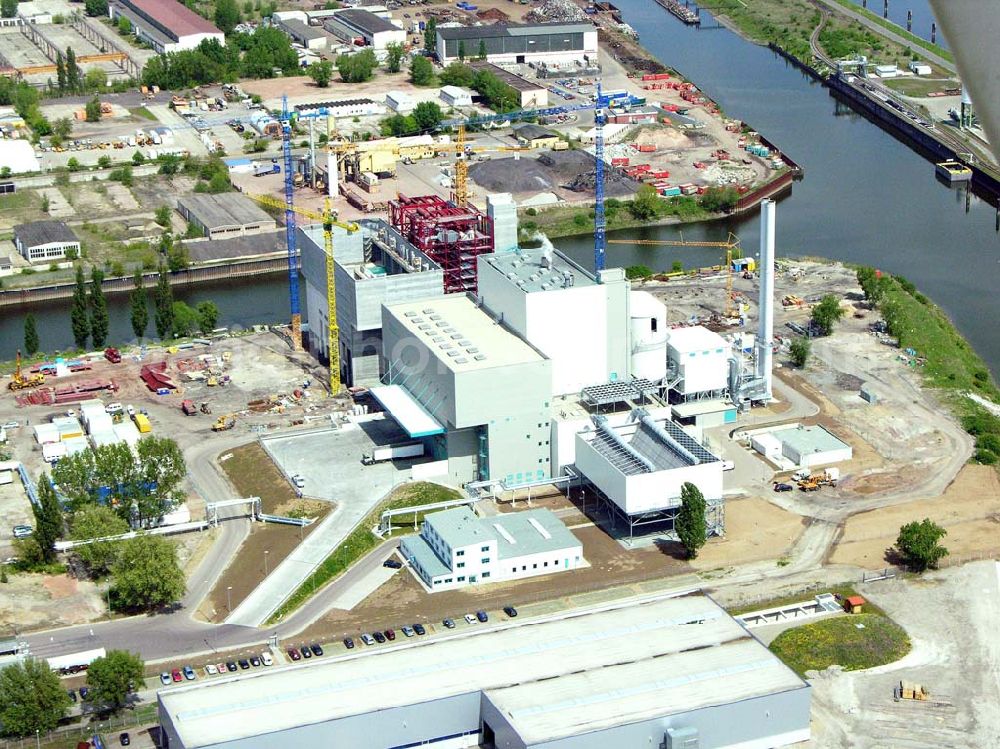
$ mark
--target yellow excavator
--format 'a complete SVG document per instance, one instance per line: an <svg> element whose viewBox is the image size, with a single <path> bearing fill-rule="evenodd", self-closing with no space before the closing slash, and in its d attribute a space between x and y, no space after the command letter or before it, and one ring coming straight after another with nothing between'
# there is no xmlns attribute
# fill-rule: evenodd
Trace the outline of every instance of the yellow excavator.
<svg viewBox="0 0 1000 749"><path fill-rule="evenodd" d="M43 374L39 373L26 375L22 372L21 351L19 349L16 356L16 366L11 380L8 384L8 388L13 391L36 387L44 384L45 379Z"/></svg>
<svg viewBox="0 0 1000 749"><path fill-rule="evenodd" d="M212 426L212 430L217 432L224 431L231 429L235 426L236 418L234 414L227 414L218 417L214 424Z"/></svg>

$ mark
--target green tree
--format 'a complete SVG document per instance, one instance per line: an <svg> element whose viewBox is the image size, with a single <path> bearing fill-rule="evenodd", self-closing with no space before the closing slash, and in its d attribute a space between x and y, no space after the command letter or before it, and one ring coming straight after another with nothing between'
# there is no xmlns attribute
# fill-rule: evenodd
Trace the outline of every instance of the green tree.
<svg viewBox="0 0 1000 749"><path fill-rule="evenodd" d="M805 367L811 353L811 341L807 337L801 336L795 338L790 345L790 358L794 365L800 368Z"/></svg>
<svg viewBox="0 0 1000 749"><path fill-rule="evenodd" d="M133 154L132 159L133 165L138 166L143 165L146 161L146 157L142 153L142 152L137 150Z"/></svg>
<svg viewBox="0 0 1000 749"><path fill-rule="evenodd" d="M91 91L104 91L107 87L108 78L106 72L102 69L98 67L91 67L86 72L84 76L84 89Z"/></svg>
<svg viewBox="0 0 1000 749"><path fill-rule="evenodd" d="M424 33L424 50L426 54L431 55L436 54L436 18L432 17L427 22Z"/></svg>
<svg viewBox="0 0 1000 749"><path fill-rule="evenodd" d="M33 535L39 546L43 559L47 563L54 562L56 558L55 543L63 534L63 518L58 499L47 474L43 474L38 486L38 503L31 505L36 523Z"/></svg>
<svg viewBox="0 0 1000 749"><path fill-rule="evenodd" d="M365 82L371 79L378 65L378 61L372 49L367 49L348 55L339 55L336 60L336 66L343 81L349 83L358 83Z"/></svg>
<svg viewBox="0 0 1000 749"><path fill-rule="evenodd" d="M89 666L87 672L87 683L89 690L86 701L105 710L115 711L127 705L129 694L133 692L135 686L143 683L145 665L139 655L123 650L108 650L106 655L93 661Z"/></svg>
<svg viewBox="0 0 1000 749"><path fill-rule="evenodd" d="M32 356L37 353L40 347L35 316L31 313L26 315L24 322L24 343L25 351L28 356Z"/></svg>
<svg viewBox="0 0 1000 749"><path fill-rule="evenodd" d="M681 488L681 507L675 522L674 527L680 541L684 548L689 559L694 559L707 540L706 503L701 491L693 484L686 481Z"/></svg>
<svg viewBox="0 0 1000 749"><path fill-rule="evenodd" d="M884 299L884 288L882 276L876 269L869 266L862 266L857 269L856 274L857 280L867 300L873 305L879 304Z"/></svg>
<svg viewBox="0 0 1000 749"><path fill-rule="evenodd" d="M167 205L162 205L157 208L154 215L156 223L162 227L167 227L170 225L172 213L172 209Z"/></svg>
<svg viewBox="0 0 1000 749"><path fill-rule="evenodd" d="M427 86L432 84L434 80L434 74L432 62L428 58L421 56L417 56L412 59L410 67L410 80L414 85L421 86Z"/></svg>
<svg viewBox="0 0 1000 749"><path fill-rule="evenodd" d="M949 554L948 550L938 542L947 535L947 531L926 517L920 522L914 521L901 527L896 542L896 548L909 568L917 572L922 572L929 568L936 568L939 560Z"/></svg>
<svg viewBox="0 0 1000 749"><path fill-rule="evenodd" d="M673 260L671 267L671 272L676 273L683 272L684 269L683 262L679 260Z"/></svg>
<svg viewBox="0 0 1000 749"><path fill-rule="evenodd" d="M66 76L65 61L62 52L57 52L56 61L57 87L60 93L65 92L67 80Z"/></svg>
<svg viewBox="0 0 1000 749"><path fill-rule="evenodd" d="M76 157L71 157L67 162L67 169L71 172L75 172L81 170L81 165L79 161Z"/></svg>
<svg viewBox="0 0 1000 749"><path fill-rule="evenodd" d="M174 301L172 310L173 316L173 331L175 335L181 337L191 335L199 329L200 320L198 311L182 301Z"/></svg>
<svg viewBox="0 0 1000 749"><path fill-rule="evenodd" d="M439 76L440 82L444 85L450 85L468 88L473 86L475 75L475 71L467 65L457 62L452 62L445 68Z"/></svg>
<svg viewBox="0 0 1000 749"><path fill-rule="evenodd" d="M12 18L16 17L18 0L0 0L0 15L4 18Z"/></svg>
<svg viewBox="0 0 1000 749"><path fill-rule="evenodd" d="M110 324L107 303L103 289L104 272L94 266L91 275L91 283L89 304L90 310L90 326L94 347L100 349L104 347L108 337Z"/></svg>
<svg viewBox="0 0 1000 749"><path fill-rule="evenodd" d="M132 32L132 26L130 20L124 16L119 16L117 24L118 31L121 36L129 36Z"/></svg>
<svg viewBox="0 0 1000 749"><path fill-rule="evenodd" d="M235 28L241 21L240 10L235 0L217 0L214 16L215 25L227 36L231 34Z"/></svg>
<svg viewBox="0 0 1000 749"><path fill-rule="evenodd" d="M148 309L148 301L141 270L136 269L133 280L134 287L130 294L130 320L133 332L140 341L144 337L148 323L149 314Z"/></svg>
<svg viewBox="0 0 1000 749"><path fill-rule="evenodd" d="M85 349L90 335L90 321L88 311L87 291L82 264L78 264L76 270L76 277L71 310L71 324L74 339L77 349Z"/></svg>
<svg viewBox="0 0 1000 749"><path fill-rule="evenodd" d="M72 133L73 125L71 120L67 117L57 119L53 125L53 133L60 138L66 140Z"/></svg>
<svg viewBox="0 0 1000 749"><path fill-rule="evenodd" d="M845 312L838 299L835 295L827 294L821 300L812 310L811 320L818 328L822 335L827 336L832 334L835 323L843 317Z"/></svg>
<svg viewBox="0 0 1000 749"><path fill-rule="evenodd" d="M85 116L87 122L99 122L102 116L100 102L96 95L85 104Z"/></svg>
<svg viewBox="0 0 1000 749"><path fill-rule="evenodd" d="M80 70L76 60L75 51L71 48L67 48L66 53L66 66L67 88L72 91L77 91L80 86Z"/></svg>
<svg viewBox="0 0 1000 749"><path fill-rule="evenodd" d="M199 303L196 307L199 319L199 327L202 333L207 334L211 332L216 327L220 313L216 304L210 300L206 300Z"/></svg>
<svg viewBox="0 0 1000 749"><path fill-rule="evenodd" d="M67 712L71 701L57 674L49 668L46 661L29 658L0 670L0 722L3 726L3 733L9 736L32 736L36 733L46 733L54 729Z"/></svg>
<svg viewBox="0 0 1000 749"><path fill-rule="evenodd" d="M466 50L464 40L460 40L458 48L458 57L461 62L465 61L466 54Z"/></svg>
<svg viewBox="0 0 1000 749"><path fill-rule="evenodd" d="M638 189L633 200L629 204L629 211L636 219L643 220L649 220L654 218L658 215L661 205L661 200L655 189L650 185L642 185Z"/></svg>
<svg viewBox="0 0 1000 749"><path fill-rule="evenodd" d="M308 65L307 72L319 88L325 88L329 86L333 73L333 64L327 59Z"/></svg>
<svg viewBox="0 0 1000 749"><path fill-rule="evenodd" d="M704 209L711 212L727 212L733 210L739 202L739 192L733 187L729 186L727 187L713 187L707 188L703 194L698 198L698 204Z"/></svg>
<svg viewBox="0 0 1000 749"><path fill-rule="evenodd" d="M480 60L486 60L488 56L485 40L481 39L479 42L478 53L477 55Z"/></svg>
<svg viewBox="0 0 1000 749"><path fill-rule="evenodd" d="M155 309L154 320L157 335L162 339L169 337L173 327L173 300L167 268L162 263L159 268L159 275L157 284L154 294L154 305Z"/></svg>
<svg viewBox="0 0 1000 749"><path fill-rule="evenodd" d="M423 131L432 130L439 125L443 118L443 113L440 107L436 102L430 101L425 101L417 104L413 111L412 116L418 128Z"/></svg>
<svg viewBox="0 0 1000 749"><path fill-rule="evenodd" d="M405 53L405 48L403 44L398 42L391 42L386 45L385 49L387 54L386 61L386 68L389 73L398 73L401 69L403 57Z"/></svg>
<svg viewBox="0 0 1000 749"><path fill-rule="evenodd" d="M626 278L630 280L645 279L652 277L653 271L647 266L641 264L629 266L625 269Z"/></svg>
<svg viewBox="0 0 1000 749"><path fill-rule="evenodd" d="M105 538L126 533L130 530L129 524L118 515L108 506L92 504L83 507L73 515L71 526L71 538L78 541L99 538ZM117 542L97 541L74 548L73 552L87 567L92 577L100 577L108 573L117 555Z"/></svg>
<svg viewBox="0 0 1000 749"><path fill-rule="evenodd" d="M90 16L108 16L108 0L85 0L85 13Z"/></svg>
<svg viewBox="0 0 1000 749"><path fill-rule="evenodd" d="M122 543L116 560L112 568L113 582L112 595L116 606L125 610L150 610L179 601L186 591L185 577L177 561L176 547L166 539L156 536L140 535Z"/></svg>
<svg viewBox="0 0 1000 749"><path fill-rule="evenodd" d="M109 155L103 155L98 158L97 165L98 167L103 169L109 167L111 164L111 159Z"/></svg>

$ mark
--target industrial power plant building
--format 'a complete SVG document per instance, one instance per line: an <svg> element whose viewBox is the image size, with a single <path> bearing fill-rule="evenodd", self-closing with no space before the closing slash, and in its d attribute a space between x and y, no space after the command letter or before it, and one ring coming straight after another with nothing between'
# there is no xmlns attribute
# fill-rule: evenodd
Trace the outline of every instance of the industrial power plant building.
<svg viewBox="0 0 1000 749"><path fill-rule="evenodd" d="M407 561L410 568L432 593L482 583L519 579L575 569L584 565L582 544L550 510L542 509L506 513L480 518L467 506L426 515L420 534L403 537L399 552Z"/></svg>
<svg viewBox="0 0 1000 749"><path fill-rule="evenodd" d="M485 46L485 58L489 63L504 64L562 63L597 60L598 34L596 27L589 23L554 23L533 24L499 24L476 26L437 28L436 54L441 64L445 65L463 58L482 58L481 52Z"/></svg>
<svg viewBox="0 0 1000 749"><path fill-rule="evenodd" d="M225 37L222 31L207 20L176 0L115 0L110 4L109 12L113 20L123 17L129 21L137 38L151 45L158 54L194 49L204 40L213 39L225 46Z"/></svg>
<svg viewBox="0 0 1000 749"><path fill-rule="evenodd" d="M409 640L375 650L199 682L158 692L159 721L168 749L257 749L265 747L347 747L353 749L492 747L499 749L677 749L681 747L763 749L806 741L810 738L810 687L710 598L694 592L530 620L518 620L461 633Z"/></svg>

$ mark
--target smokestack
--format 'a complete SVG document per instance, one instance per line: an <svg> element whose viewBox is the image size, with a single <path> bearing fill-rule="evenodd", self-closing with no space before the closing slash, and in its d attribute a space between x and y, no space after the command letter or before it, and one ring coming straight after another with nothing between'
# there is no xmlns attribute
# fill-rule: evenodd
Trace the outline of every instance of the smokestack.
<svg viewBox="0 0 1000 749"><path fill-rule="evenodd" d="M775 204L773 200L767 199L761 203L760 225L759 290L758 312L759 322L756 345L757 351L755 364L756 376L764 381L764 398L769 401L772 397L772 362L774 299L775 212Z"/></svg>

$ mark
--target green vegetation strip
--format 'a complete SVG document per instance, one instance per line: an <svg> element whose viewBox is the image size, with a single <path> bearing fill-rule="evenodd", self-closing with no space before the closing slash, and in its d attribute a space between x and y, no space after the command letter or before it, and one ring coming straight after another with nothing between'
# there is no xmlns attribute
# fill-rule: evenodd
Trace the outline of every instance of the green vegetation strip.
<svg viewBox="0 0 1000 749"><path fill-rule="evenodd" d="M461 494L457 490L427 482L418 482L402 486L364 518L347 537L291 595L268 620L269 625L279 621L295 610L325 585L346 571L355 562L378 546L382 541L371 530L378 522L383 511L461 498Z"/></svg>
<svg viewBox="0 0 1000 749"><path fill-rule="evenodd" d="M873 613L832 617L784 631L772 642L770 649L800 676L811 670L820 671L834 665L840 665L847 671L871 668L899 660L909 652L911 645L908 635L901 627L889 618Z"/></svg>
<svg viewBox="0 0 1000 749"><path fill-rule="evenodd" d="M832 586L818 586L801 591L797 593L749 603L739 606L726 608L727 613L734 617L753 612L790 605L812 600L816 594L832 593L843 598L859 595L855 588L844 583ZM885 616L882 610L870 602L865 602L865 611Z"/></svg>
<svg viewBox="0 0 1000 749"><path fill-rule="evenodd" d="M918 36L890 21L881 17L874 13L855 4L849 0L834 0L838 4L862 15L879 25L893 32L925 50L929 51L950 62L954 62L954 58L949 51Z"/></svg>

